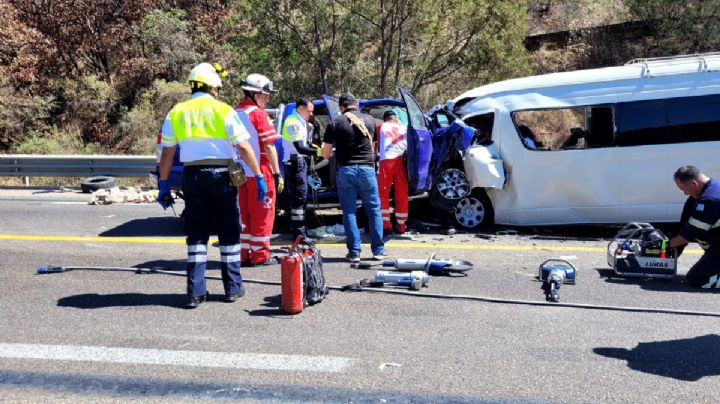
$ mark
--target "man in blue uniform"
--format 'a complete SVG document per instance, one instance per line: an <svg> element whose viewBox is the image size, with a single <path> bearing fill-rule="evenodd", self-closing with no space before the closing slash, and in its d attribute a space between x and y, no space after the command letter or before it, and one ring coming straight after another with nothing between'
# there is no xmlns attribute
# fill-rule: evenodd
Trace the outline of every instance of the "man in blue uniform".
<svg viewBox="0 0 720 404"><path fill-rule="evenodd" d="M163 147L160 166L158 202L166 209L172 202L168 179L176 147L180 147L180 161L184 163L183 178L183 190L185 202L185 227L187 250L187 308L194 309L208 297L205 276L207 249L211 223L216 223L221 255L221 270L226 302L234 302L245 293L240 272L240 226L237 190L231 183L228 167L238 153L255 175L258 185L258 199L264 198L267 188L252 148L248 141L250 136L237 113L231 106L216 100L221 84L222 69L217 65L203 63L192 69L188 78L192 93L191 99L174 106L165 119L161 130Z"/></svg>
<svg viewBox="0 0 720 404"><path fill-rule="evenodd" d="M720 288L720 181L710 178L701 172L697 167L689 165L678 168L674 175L674 179L677 186L685 195L695 200L695 207L686 223L678 235L671 239L669 245L673 247L682 247L691 241L697 242L705 252L695 265L687 272L686 279L689 286L704 288Z"/></svg>
<svg viewBox="0 0 720 404"><path fill-rule="evenodd" d="M296 102L296 110L286 118L282 128L283 148L284 152L283 161L285 178L288 182L288 194L291 205L291 223L293 239L300 235L306 236L305 214L308 184L307 176L308 166L305 160L305 155L311 159L315 156L320 154L320 147L314 147L308 127L308 122L313 117L314 106L312 101L302 98Z"/></svg>

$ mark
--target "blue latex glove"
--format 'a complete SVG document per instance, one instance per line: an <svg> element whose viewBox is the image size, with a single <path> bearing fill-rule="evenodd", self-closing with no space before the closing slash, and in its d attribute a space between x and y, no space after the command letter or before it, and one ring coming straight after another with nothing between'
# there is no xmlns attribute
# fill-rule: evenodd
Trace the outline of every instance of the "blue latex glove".
<svg viewBox="0 0 720 404"><path fill-rule="evenodd" d="M264 202L265 197L267 193L267 186L263 176L260 174L255 177L257 182L257 192L258 194L257 201L262 202Z"/></svg>
<svg viewBox="0 0 720 404"><path fill-rule="evenodd" d="M157 202L165 209L171 206L174 202L174 201L170 193L170 187L169 180L159 180L159 192L157 198Z"/></svg>

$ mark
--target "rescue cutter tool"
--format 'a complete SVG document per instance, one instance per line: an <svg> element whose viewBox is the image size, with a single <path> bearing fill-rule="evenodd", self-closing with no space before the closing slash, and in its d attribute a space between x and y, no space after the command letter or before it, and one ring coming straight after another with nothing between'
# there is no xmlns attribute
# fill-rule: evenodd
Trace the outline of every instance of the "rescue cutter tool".
<svg viewBox="0 0 720 404"><path fill-rule="evenodd" d="M434 253L427 259L404 259L386 260L382 262L370 262L364 261L356 264L356 268L368 269L380 266L384 268L392 268L396 271L402 272L421 271L433 275L445 275L453 273L464 273L474 268L471 262L463 260L452 260L436 259Z"/></svg>

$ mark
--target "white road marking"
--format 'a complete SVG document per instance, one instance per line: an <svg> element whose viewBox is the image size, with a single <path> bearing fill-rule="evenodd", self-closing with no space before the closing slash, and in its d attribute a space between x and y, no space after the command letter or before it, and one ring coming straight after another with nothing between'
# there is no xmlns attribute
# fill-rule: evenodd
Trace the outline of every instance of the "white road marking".
<svg viewBox="0 0 720 404"><path fill-rule="evenodd" d="M185 351L89 346L25 344L0 343L0 358L13 359L30 359L95 362L131 364L165 365L182 366L269 370L326 372L340 373L348 369L354 360L350 358L322 356L267 354L227 352Z"/></svg>

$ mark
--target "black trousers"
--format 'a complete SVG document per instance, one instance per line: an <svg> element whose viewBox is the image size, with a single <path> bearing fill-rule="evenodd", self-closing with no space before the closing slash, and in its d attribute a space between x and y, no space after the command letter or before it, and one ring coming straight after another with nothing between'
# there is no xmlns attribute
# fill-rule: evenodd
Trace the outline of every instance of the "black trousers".
<svg viewBox="0 0 720 404"><path fill-rule="evenodd" d="M240 271L240 226L237 189L231 185L227 168L210 166L185 166L183 173L183 190L185 202L185 225L186 243L188 247L187 278L187 291L189 296L203 296L207 291L205 277L207 246L212 224L216 228L221 252L221 272L226 295L238 294L242 283Z"/></svg>
<svg viewBox="0 0 720 404"><path fill-rule="evenodd" d="M307 177L308 167L305 158L299 155L292 155L289 160L284 166L285 177L288 184L288 196L290 200L291 208L291 223L293 238L306 234L305 217L305 213L307 202L307 196L308 182Z"/></svg>
<svg viewBox="0 0 720 404"><path fill-rule="evenodd" d="M710 249L706 250L702 257L698 261L688 272L686 275L687 284L692 287L705 288L720 288L720 249L711 247Z"/></svg>

